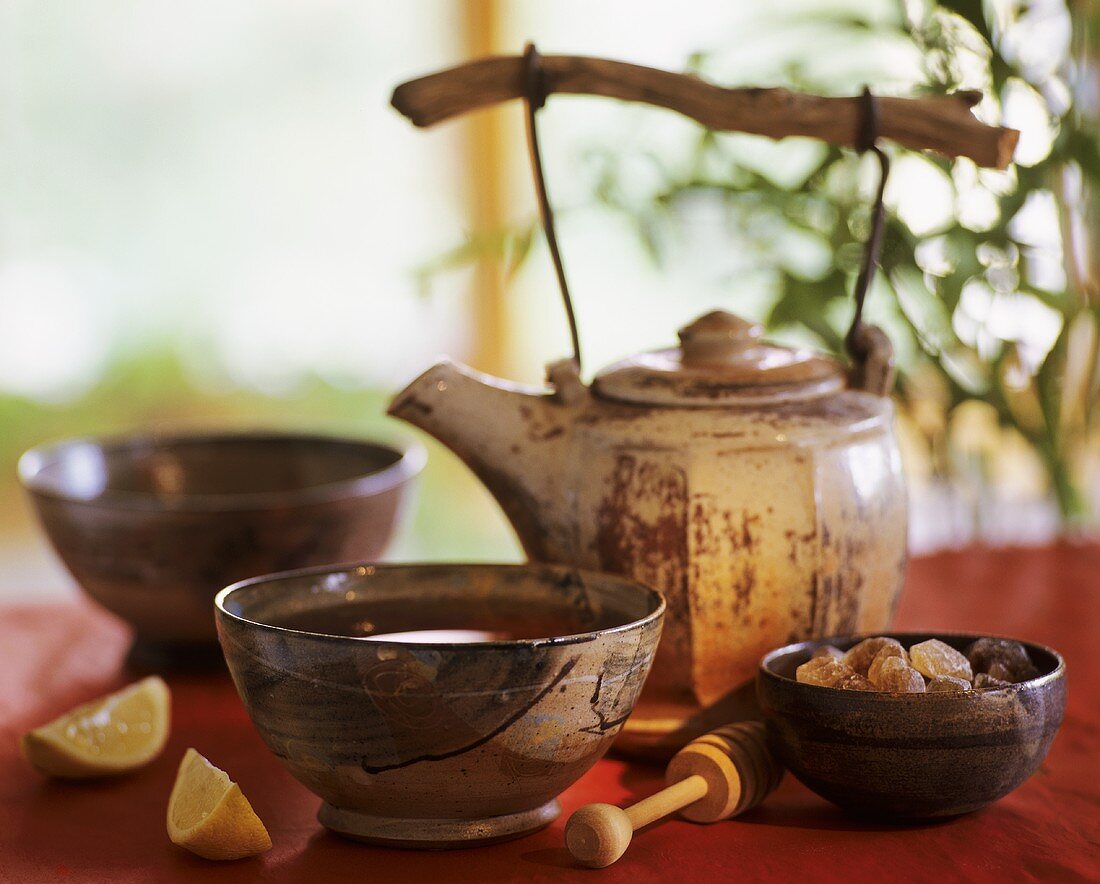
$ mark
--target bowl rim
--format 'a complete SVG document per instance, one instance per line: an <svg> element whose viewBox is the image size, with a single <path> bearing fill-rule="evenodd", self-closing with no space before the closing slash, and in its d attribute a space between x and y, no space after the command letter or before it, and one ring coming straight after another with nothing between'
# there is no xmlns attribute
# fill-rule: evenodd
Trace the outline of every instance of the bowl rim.
<svg viewBox="0 0 1100 884"><path fill-rule="evenodd" d="M810 689L831 692L834 696L856 698L861 701L884 702L896 702L901 699L907 702L960 702L973 699L977 691L984 695L1002 692L1009 693L1025 689L1041 688L1065 677L1066 666L1064 658L1058 651L1046 645L1004 635L953 630L906 630L840 634L794 642L774 649L765 654L758 663L758 684L770 679L781 684L796 685L798 689ZM800 682L773 671L770 666L777 658L809 645L822 645L881 636L898 639L908 636L931 638L943 637L974 640L981 638L992 638L1018 642L1026 647L1040 650L1051 655L1057 664L1053 670L1035 678L1001 687L974 689L963 691L924 692L844 691L829 687Z"/></svg>
<svg viewBox="0 0 1100 884"><path fill-rule="evenodd" d="M552 563L415 562L399 563L361 562L356 564L325 565L279 572L241 580L220 590L214 598L214 606L217 614L246 627L254 627L274 634L299 636L332 642L368 643L373 646L423 650L446 650L560 646L591 641L602 636L630 632L663 620L666 604L663 594L654 588L626 576ZM277 584L286 580L306 577L360 572L356 576L369 576L378 572L446 570L444 569L495 571L544 571L575 575L582 579L615 581L642 591L657 605L643 617L605 629L551 637L470 642L436 642L388 641L367 636L346 636L278 626L238 615L228 610L224 604L234 592L260 583Z"/></svg>
<svg viewBox="0 0 1100 884"><path fill-rule="evenodd" d="M228 430L209 431L160 431L98 436L92 435L73 437L34 446L22 454L17 465L18 478L24 489L33 496L81 506L153 512L218 512L265 509L277 506L314 504L382 493L415 477L425 467L427 455L424 445L405 435L377 440L306 431L268 429ZM224 442L275 442L334 443L355 448L389 452L398 456L394 463L377 470L334 481L292 489L235 493L209 493L160 496L150 492L106 489L94 497L82 497L45 484L41 478L43 470L80 447L90 446L105 452Z"/></svg>

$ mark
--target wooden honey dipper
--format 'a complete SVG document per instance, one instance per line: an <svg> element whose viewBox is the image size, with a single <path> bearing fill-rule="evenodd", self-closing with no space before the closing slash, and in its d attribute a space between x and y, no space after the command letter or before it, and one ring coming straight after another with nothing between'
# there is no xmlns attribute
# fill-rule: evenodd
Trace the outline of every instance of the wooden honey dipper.
<svg viewBox="0 0 1100 884"><path fill-rule="evenodd" d="M629 845L636 830L678 811L682 817L694 822L709 823L733 817L757 805L779 785L784 771L767 746L762 722L752 721L728 725L691 742L675 755L666 768L667 788L624 809L605 803L589 804L576 811L569 819L565 828L566 845L571 855L582 865L593 868L607 867L621 857Z"/></svg>

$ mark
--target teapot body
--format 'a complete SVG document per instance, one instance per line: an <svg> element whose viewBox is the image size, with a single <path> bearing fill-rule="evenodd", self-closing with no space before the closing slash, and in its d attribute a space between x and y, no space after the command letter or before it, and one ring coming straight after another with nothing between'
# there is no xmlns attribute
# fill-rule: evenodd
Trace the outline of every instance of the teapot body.
<svg viewBox="0 0 1100 884"><path fill-rule="evenodd" d="M531 557L629 575L664 592L668 605L663 637L643 695L615 745L621 750L655 756L667 755L716 724L752 714L751 686L758 660L768 650L790 642L833 634L884 630L891 620L901 588L906 560L906 500L890 400L848 389L825 399L743 408L641 408L591 397L571 425L558 463L545 466L557 473L561 530L539 530L536 538L520 537Z"/></svg>
<svg viewBox="0 0 1100 884"><path fill-rule="evenodd" d="M389 412L424 429L452 449L484 483L503 508L530 559L622 574L661 590L667 601L663 635L645 690L615 744L621 750L658 757L671 755L690 740L720 725L758 715L753 684L757 662L766 651L792 642L833 634L885 630L892 617L903 579L906 557L906 498L889 397L890 342L871 326L860 330L868 357L858 364L864 390L850 387L852 377L827 357L762 342L760 326L716 310L680 330L681 347L633 356L598 373L591 385L582 384L575 360L551 364L546 388L525 388L446 361L426 371L392 401Z"/></svg>

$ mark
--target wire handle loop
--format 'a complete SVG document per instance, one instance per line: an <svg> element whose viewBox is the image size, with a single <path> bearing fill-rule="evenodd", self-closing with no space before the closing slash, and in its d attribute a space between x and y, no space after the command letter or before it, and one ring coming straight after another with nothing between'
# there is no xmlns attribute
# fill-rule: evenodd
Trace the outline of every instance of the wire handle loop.
<svg viewBox="0 0 1100 884"><path fill-rule="evenodd" d="M866 298L879 262L885 221L884 193L890 169L890 161L886 154L877 144L879 133L879 118L877 101L869 88L865 87L860 97L862 109L860 129L856 143L859 153L873 152L878 160L880 168L880 176L871 218L871 228L865 244L862 264L854 288L855 310L852 323L845 339L845 344L849 354L859 368L868 360L873 345L862 317Z"/></svg>
<svg viewBox="0 0 1100 884"><path fill-rule="evenodd" d="M862 318L865 301L878 265L885 221L884 193L890 169L889 158L878 145L879 119L877 102L870 89L865 87L861 96L862 113L857 144L860 153L873 152L879 161L880 177L872 212L871 229L865 245L862 264L854 289L855 310L852 322L845 339L845 346L854 364L853 375L855 386L885 394L892 381L892 352L888 341L880 331L864 323ZM548 92L540 53L533 43L527 43L523 57L527 140L540 217L556 276L569 327L574 362L579 375L581 364L581 350L577 322L557 236L553 209L549 200L538 135L537 112L544 106Z"/></svg>
<svg viewBox="0 0 1100 884"><path fill-rule="evenodd" d="M524 73L527 139L540 217L556 276L568 322L574 361L579 374L581 365L581 351L577 323L557 237L553 210L549 201L540 150L536 118L537 111L544 106L547 94L541 56L533 43L527 43L524 53Z"/></svg>

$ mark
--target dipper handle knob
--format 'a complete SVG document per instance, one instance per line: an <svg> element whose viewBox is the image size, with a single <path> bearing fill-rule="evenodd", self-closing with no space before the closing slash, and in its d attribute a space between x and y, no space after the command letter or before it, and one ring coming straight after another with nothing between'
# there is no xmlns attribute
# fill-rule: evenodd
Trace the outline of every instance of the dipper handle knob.
<svg viewBox="0 0 1100 884"><path fill-rule="evenodd" d="M667 788L624 809L605 803L588 804L572 814L565 828L566 846L573 857L584 866L600 868L610 865L624 854L636 830L678 811L688 820L708 823L735 816L757 805L777 787L783 776L783 770L766 745L764 727L760 722L743 722L721 728L690 743L671 760L666 770Z"/></svg>

